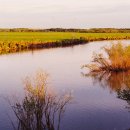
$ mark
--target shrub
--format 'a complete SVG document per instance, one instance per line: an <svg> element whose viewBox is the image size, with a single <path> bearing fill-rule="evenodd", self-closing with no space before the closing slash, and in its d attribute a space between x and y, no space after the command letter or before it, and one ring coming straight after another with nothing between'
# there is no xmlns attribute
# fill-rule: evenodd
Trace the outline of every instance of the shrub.
<svg viewBox="0 0 130 130"><path fill-rule="evenodd" d="M124 46L123 44L119 43L118 44L114 44L110 47L105 47L103 48L105 51L108 57L104 57L103 54L95 54L92 62L93 62L95 63L89 65L85 65L82 67L86 67L88 68L92 71L112 71L117 72L126 71L130 70L130 46Z"/></svg>
<svg viewBox="0 0 130 130"><path fill-rule="evenodd" d="M16 100L13 104L9 101L13 111L15 115L17 120L17 124L16 125L12 122L14 129L21 130L60 130L60 126L62 115L64 114L66 107L72 98L70 94L65 94L61 96L57 95L53 92L50 91L47 86L47 74L40 72L36 74L37 75L33 78L27 77L25 80L25 97L20 101Z"/></svg>

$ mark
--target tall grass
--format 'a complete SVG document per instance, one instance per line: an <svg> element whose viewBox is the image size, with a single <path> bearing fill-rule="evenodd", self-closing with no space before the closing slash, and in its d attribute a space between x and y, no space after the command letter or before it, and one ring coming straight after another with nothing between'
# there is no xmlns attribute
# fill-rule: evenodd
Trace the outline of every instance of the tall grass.
<svg viewBox="0 0 130 130"><path fill-rule="evenodd" d="M57 95L55 92L51 91L48 89L47 80L47 75L44 73L38 72L34 78L27 77L25 80L25 93L24 97L22 101L14 101L10 103L13 111L16 117L17 121L17 125L13 123L12 123L15 130L60 130L60 125L62 116L65 111L66 106L67 106L71 99L71 95L69 94L65 94L61 96Z"/></svg>
<svg viewBox="0 0 130 130"><path fill-rule="evenodd" d="M117 72L126 71L130 70L130 46L124 46L123 44L119 43L118 44L114 44L110 47L104 47L104 50L108 57L104 57L103 54L95 54L92 62L94 63L89 65L84 65L84 67L88 67L91 71L98 71L96 72L105 71L110 71Z"/></svg>

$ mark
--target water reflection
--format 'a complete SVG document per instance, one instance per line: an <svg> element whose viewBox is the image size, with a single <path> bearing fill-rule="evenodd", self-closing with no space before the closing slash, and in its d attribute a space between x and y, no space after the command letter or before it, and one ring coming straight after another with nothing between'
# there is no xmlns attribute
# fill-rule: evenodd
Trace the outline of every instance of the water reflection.
<svg viewBox="0 0 130 130"><path fill-rule="evenodd" d="M127 104L126 108L130 111L130 72L117 72L119 73L113 72L109 72L103 71L105 72L91 72L87 74L82 73L83 76L88 77L92 77L94 85L96 83L100 83L100 86L104 88L108 87L110 90L110 92L116 92L117 96L117 98L124 100L128 103Z"/></svg>
<svg viewBox="0 0 130 130"><path fill-rule="evenodd" d="M108 88L112 91L110 92L114 91L118 92L116 91L121 91L122 89L126 89L130 88L130 72L117 72L119 73L115 72L108 72L105 71L101 72L91 72L86 74L82 73L82 76L87 77L91 77L93 80L94 85L96 83L100 83L100 87L101 85L103 88L110 87Z"/></svg>
<svg viewBox="0 0 130 130"><path fill-rule="evenodd" d="M60 130L60 125L62 117L66 109L66 106L70 103L71 99L72 99L71 94L65 94L61 96L57 95L54 91L50 91L48 88L47 79L48 75L44 73L38 72L36 76L33 78L33 82L31 78L27 77L24 83L25 83L25 97L20 101L14 100L16 101L10 102L13 111L17 119L17 125L14 124L16 123L12 123L15 130Z"/></svg>
<svg viewBox="0 0 130 130"><path fill-rule="evenodd" d="M117 92L118 98L122 99L123 100L127 101L127 105L128 104L126 107L129 111L130 113L130 88L128 88L118 91Z"/></svg>

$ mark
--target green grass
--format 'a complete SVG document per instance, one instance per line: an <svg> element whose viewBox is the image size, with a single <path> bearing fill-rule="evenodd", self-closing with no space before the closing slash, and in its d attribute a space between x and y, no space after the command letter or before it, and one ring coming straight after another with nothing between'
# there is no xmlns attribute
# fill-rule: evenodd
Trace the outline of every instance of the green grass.
<svg viewBox="0 0 130 130"><path fill-rule="evenodd" d="M0 32L0 41L9 41L11 42L16 41L20 42L21 41L27 41L25 42L34 41L38 41L36 40L46 42L50 41L52 42L61 40L65 39L69 39L76 38L76 39L82 37L89 39L94 38L98 39L99 38L106 38L104 37L110 38L114 37L118 39L119 38L123 38L127 36L130 37L130 33L82 33L60 32Z"/></svg>
<svg viewBox="0 0 130 130"><path fill-rule="evenodd" d="M0 32L0 53L7 53L12 52L19 51L32 48L43 48L39 45L48 44L46 43L51 43L51 45L49 45L49 47L53 46L55 43L55 46L62 46L63 44L68 45L78 44L74 42L76 41L70 41L73 39L80 39L81 37L84 38L84 42L94 41L111 40L128 39L130 39L130 33L85 33L67 32ZM56 44L57 40L59 42L61 42Z"/></svg>

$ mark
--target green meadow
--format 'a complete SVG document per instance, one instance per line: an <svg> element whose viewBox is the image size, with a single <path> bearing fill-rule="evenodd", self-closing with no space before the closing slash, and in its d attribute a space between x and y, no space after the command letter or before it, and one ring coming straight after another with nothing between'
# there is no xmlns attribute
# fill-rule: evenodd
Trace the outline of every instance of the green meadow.
<svg viewBox="0 0 130 130"><path fill-rule="evenodd" d="M8 53L13 52L30 49L35 49L48 47L47 44L49 44L49 47L56 47L66 45L71 45L78 44L79 41L79 45L80 44L84 42L86 43L92 41L112 40L129 39L130 39L130 33L87 33L69 32L0 32L0 53ZM73 40L76 39L77 41ZM81 39L83 40L80 40ZM46 46L43 46L44 45Z"/></svg>
<svg viewBox="0 0 130 130"><path fill-rule="evenodd" d="M83 37L87 39L91 39L92 37L92 39L107 38L109 39L114 38L120 39L124 38L123 39L127 37L130 37L130 33L85 33L69 32L0 32L0 40L1 42L5 41L12 42L21 42L19 41L32 42L38 41L47 42L52 42L61 40L66 39L70 39L74 38L76 39L82 37Z"/></svg>

